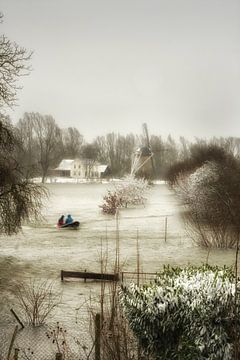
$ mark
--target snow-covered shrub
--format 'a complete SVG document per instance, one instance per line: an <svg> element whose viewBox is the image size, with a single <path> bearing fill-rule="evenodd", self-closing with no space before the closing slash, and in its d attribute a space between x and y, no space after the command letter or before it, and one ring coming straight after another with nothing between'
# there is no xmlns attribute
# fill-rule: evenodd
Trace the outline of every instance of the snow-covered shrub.
<svg viewBox="0 0 240 360"><path fill-rule="evenodd" d="M190 236L201 246L230 248L235 247L238 242L240 234L240 162L238 158L234 157L233 153L227 151L223 148L214 144L194 144L190 150L190 156L182 161L176 163L169 169L168 182L176 191L185 206L184 217L185 223Z"/></svg>
<svg viewBox="0 0 240 360"><path fill-rule="evenodd" d="M133 176L129 175L124 178L122 182L116 185L116 192L121 200L122 204L122 206L126 207L129 205L140 205L145 203L146 199L145 195L149 187L147 180L146 180L142 178L137 178Z"/></svg>
<svg viewBox="0 0 240 360"><path fill-rule="evenodd" d="M239 317L239 300L235 303L235 290L234 275L229 268L212 267L205 265L199 268L195 267L175 268L165 267L153 283L139 287L133 284L128 287L122 287L120 294L120 301L131 328L137 337L140 344L148 354L152 355L157 359L175 359L190 360L198 359L225 360L232 359L235 336L235 331L239 331L239 323L234 320Z"/></svg>
<svg viewBox="0 0 240 360"><path fill-rule="evenodd" d="M100 206L103 210L103 212L110 214L115 214L118 208L125 207L129 205L140 205L145 203L146 199L145 195L148 188L148 182L144 179L140 179L130 175L124 178L122 182L118 183L113 190L108 190L106 195L103 197L104 203Z"/></svg>
<svg viewBox="0 0 240 360"><path fill-rule="evenodd" d="M170 186L174 186L178 185L179 178L188 175L192 173L203 165L207 162L216 162L220 164L224 164L234 162L234 158L232 154L227 151L222 147L216 144L212 143L197 143L195 144L191 144L189 150L190 151L188 157L184 157L184 159L176 162L171 165L166 175L167 181Z"/></svg>
<svg viewBox="0 0 240 360"><path fill-rule="evenodd" d="M104 202L103 205L100 206L102 209L104 213L115 215L118 208L122 206L122 203L121 198L117 192L108 190L107 195L106 194L103 198Z"/></svg>
<svg viewBox="0 0 240 360"><path fill-rule="evenodd" d="M213 161L207 162L197 169L190 175L181 178L178 182L177 192L188 210L185 214L185 219L189 229L193 234L196 241L201 245L219 247L233 247L237 240L239 231L240 213L240 184L238 180L240 177L240 171L239 166L225 165Z"/></svg>

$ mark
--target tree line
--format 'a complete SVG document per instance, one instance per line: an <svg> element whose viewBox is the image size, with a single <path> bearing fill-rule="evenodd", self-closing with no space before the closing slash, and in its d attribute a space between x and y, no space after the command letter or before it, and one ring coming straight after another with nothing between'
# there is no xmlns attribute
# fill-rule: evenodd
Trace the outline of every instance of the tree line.
<svg viewBox="0 0 240 360"><path fill-rule="evenodd" d="M83 136L76 127L61 128L51 115L44 115L32 112L26 112L15 126L15 130L18 140L17 159L22 166L26 169L26 176L33 173L37 176L41 176L43 183L50 170L56 167L62 159L69 159L82 158L108 165L110 168L112 176L120 177L130 173L135 150L146 143L145 135L139 135L131 133L124 135L112 132L102 136L98 136L91 142L86 142ZM192 142L181 136L177 141L170 135L165 139L160 135L151 135L149 139L149 144L153 153L153 159L154 167L152 177L158 179L165 179L169 169L177 162L184 161L194 152L194 147L213 144L221 147L238 158L240 154L240 138L232 137L225 138L221 137L216 137L209 140L197 138Z"/></svg>

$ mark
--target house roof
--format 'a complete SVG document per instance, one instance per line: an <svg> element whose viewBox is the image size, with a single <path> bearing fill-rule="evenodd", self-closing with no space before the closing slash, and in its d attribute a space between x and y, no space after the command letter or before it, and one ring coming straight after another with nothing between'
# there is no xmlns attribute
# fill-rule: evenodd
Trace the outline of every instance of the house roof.
<svg viewBox="0 0 240 360"><path fill-rule="evenodd" d="M71 159L63 159L60 163L57 168L53 169L56 170L58 170L71 171L72 167L72 165L76 159L75 160ZM97 165L97 169L100 173L104 173L106 170L108 166L109 165L99 165L95 164ZM85 160L86 159L81 160L84 162Z"/></svg>
<svg viewBox="0 0 240 360"><path fill-rule="evenodd" d="M71 165L73 164L74 160L70 159L63 159L60 163L58 167L54 169L57 170L71 170Z"/></svg>
<svg viewBox="0 0 240 360"><path fill-rule="evenodd" d="M98 170L100 173L104 173L108 166L109 165L98 165Z"/></svg>

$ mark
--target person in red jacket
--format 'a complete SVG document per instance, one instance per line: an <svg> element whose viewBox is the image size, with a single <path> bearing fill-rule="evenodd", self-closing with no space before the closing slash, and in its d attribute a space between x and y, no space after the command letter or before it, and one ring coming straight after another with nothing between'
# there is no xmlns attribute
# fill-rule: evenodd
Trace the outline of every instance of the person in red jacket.
<svg viewBox="0 0 240 360"><path fill-rule="evenodd" d="M63 225L64 225L65 221L64 220L64 215L63 215L59 218L58 223L58 225L59 227Z"/></svg>

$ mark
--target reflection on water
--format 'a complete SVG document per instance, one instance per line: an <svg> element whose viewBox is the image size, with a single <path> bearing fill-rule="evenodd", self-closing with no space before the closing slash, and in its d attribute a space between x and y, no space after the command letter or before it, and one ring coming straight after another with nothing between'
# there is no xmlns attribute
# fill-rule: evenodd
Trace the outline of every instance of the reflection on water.
<svg viewBox="0 0 240 360"><path fill-rule="evenodd" d="M16 282L32 277L55 279L57 287L63 291L63 298L61 310L61 320L73 320L75 316L75 309L88 296L90 291L98 293L100 284L89 282L73 281L60 283L60 270L79 270L100 271L101 241L104 248L108 247L109 257L109 262L113 263L115 251L115 235L116 222L115 218L109 215L102 214L99 206L109 185L101 184L54 184L48 186L50 195L44 210L45 222L37 225L25 225L21 233L12 237L0 236L0 259L1 321L6 323L9 305L13 299L11 293ZM184 265L189 263L200 264L206 261L208 254L207 250L199 248L187 237L179 215L180 208L174 194L164 185L155 185L150 189L148 202L145 206L121 210L119 218L120 240L120 254L121 260L124 264L124 270L132 271L136 270L136 238L138 233L140 247L141 269L146 272L154 272L159 270L164 263ZM212 250L209 255L208 262L221 265L233 263L234 253L229 250ZM60 215L71 213L75 220L81 220L80 230L57 229L55 225ZM165 219L168 215L167 240L165 243Z"/></svg>

